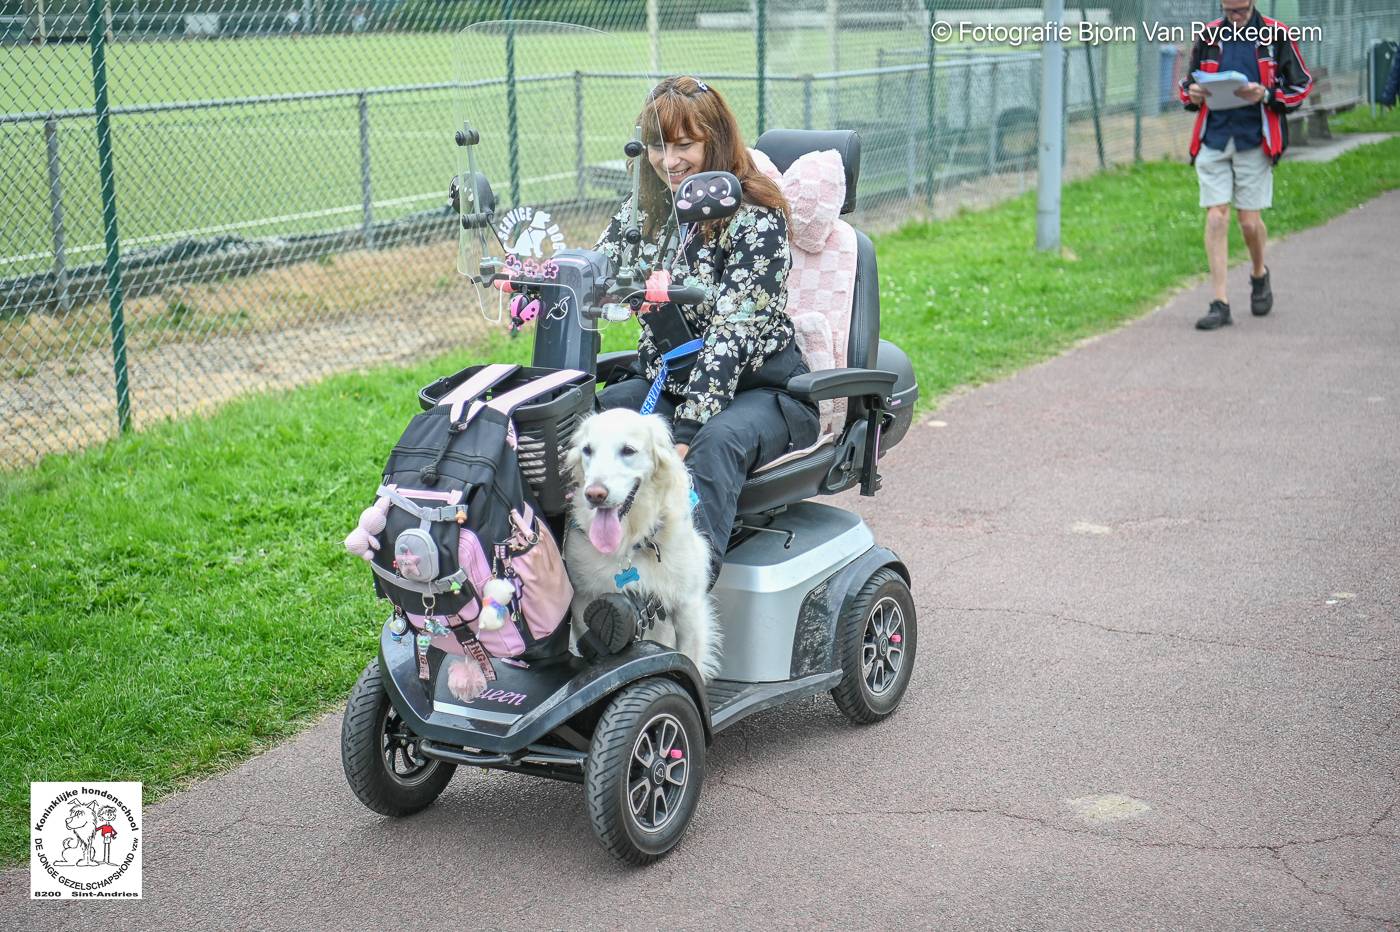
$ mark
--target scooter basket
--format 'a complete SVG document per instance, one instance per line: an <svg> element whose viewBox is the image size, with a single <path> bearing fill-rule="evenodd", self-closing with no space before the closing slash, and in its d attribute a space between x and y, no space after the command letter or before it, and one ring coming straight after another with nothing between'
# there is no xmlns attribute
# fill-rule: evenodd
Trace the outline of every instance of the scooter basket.
<svg viewBox="0 0 1400 932"><path fill-rule="evenodd" d="M541 511L550 516L562 514L566 509L565 492L569 484L564 465L564 457L578 423L594 409L595 379L590 376L583 380L556 390L542 400L517 408L512 417L516 432L516 454L521 470ZM443 396L485 367L478 364L439 379L419 390L419 401L425 411L434 407ZM555 370L522 366L508 379L498 385L483 397L489 398L509 391Z"/></svg>

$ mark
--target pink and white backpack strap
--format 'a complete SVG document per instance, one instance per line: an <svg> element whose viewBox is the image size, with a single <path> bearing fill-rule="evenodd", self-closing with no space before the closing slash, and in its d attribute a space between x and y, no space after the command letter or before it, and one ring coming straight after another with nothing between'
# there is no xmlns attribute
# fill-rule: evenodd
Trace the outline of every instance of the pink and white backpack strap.
<svg viewBox="0 0 1400 932"><path fill-rule="evenodd" d="M437 403L451 405L450 418L454 423L460 419L463 409L467 402L474 401L486 391L508 378L520 368L516 364L493 364L485 367L460 385L445 394Z"/></svg>
<svg viewBox="0 0 1400 932"><path fill-rule="evenodd" d="M469 423L483 407L489 407L508 416L517 408L557 388L579 380L585 377L585 373L577 370L566 369L556 371L532 380L517 388L496 397L486 402L474 401L464 420Z"/></svg>

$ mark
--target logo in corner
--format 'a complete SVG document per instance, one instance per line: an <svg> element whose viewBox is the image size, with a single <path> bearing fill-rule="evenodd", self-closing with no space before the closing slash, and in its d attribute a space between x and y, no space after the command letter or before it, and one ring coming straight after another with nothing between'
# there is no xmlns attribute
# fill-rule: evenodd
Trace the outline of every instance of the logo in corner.
<svg viewBox="0 0 1400 932"><path fill-rule="evenodd" d="M32 782L31 787L31 899L121 898L140 899L142 894L141 857L142 783L136 782Z"/></svg>

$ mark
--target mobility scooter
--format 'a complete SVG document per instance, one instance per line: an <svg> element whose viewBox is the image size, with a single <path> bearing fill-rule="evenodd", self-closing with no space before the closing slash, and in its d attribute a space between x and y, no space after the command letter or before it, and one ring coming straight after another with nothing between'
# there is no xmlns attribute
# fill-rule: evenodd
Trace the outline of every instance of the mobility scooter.
<svg viewBox="0 0 1400 932"><path fill-rule="evenodd" d="M678 843L701 798L707 747L719 733L747 716L824 692L856 723L874 723L894 713L911 679L918 634L908 569L854 513L812 500L856 487L871 496L879 489L878 459L908 431L918 390L905 354L879 337L879 289L870 239L855 231L856 257L844 367L811 372L792 381L789 392L809 401L843 400L820 443L760 469L745 482L732 538L712 595L724 638L720 675L706 684L688 657L657 642L640 639L618 654L588 660L568 649L566 638L545 656L490 660L496 677L485 692L465 703L451 693L436 649L425 666L397 615L383 625L378 658L368 665L350 695L342 729L342 756L348 783L362 802L376 812L399 817L423 810L445 789L458 765L491 769L585 784L584 801L598 840L616 859L639 866L662 857ZM460 265L484 308L511 306L512 324L534 318L533 373L572 369L588 376L515 413L519 462L541 510L559 531L566 518L566 482L560 463L575 423L593 409L594 388L625 372L635 353L599 354L601 328L627 317L638 293L638 261L589 249L559 248L547 210L512 209L508 230L479 163L521 115L513 102L500 126L488 113L471 113L456 135L465 162L454 191L462 228ZM518 23L473 26L463 37L478 68L505 42L521 49L584 48L595 65L618 40L579 27ZM806 152L837 150L846 178L841 214L854 210L861 147L856 133L773 129L755 143L782 172ZM627 154L634 192L637 172L651 170L643 154L646 133L612 116L611 159ZM473 369L424 387L419 400L427 410ZM621 107L644 102L653 82L642 80ZM726 207L716 202L705 220L723 216ZM678 285L675 300L697 300Z"/></svg>

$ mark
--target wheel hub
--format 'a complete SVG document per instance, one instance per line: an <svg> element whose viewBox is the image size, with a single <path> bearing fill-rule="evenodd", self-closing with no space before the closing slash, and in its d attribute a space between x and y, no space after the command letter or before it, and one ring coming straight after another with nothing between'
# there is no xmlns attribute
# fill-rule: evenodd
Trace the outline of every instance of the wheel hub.
<svg viewBox="0 0 1400 932"><path fill-rule="evenodd" d="M429 777L436 769L438 765L436 761L423 757L419 753L417 736L413 735L391 707L381 720L381 759L390 778L404 786L417 785Z"/></svg>
<svg viewBox="0 0 1400 932"><path fill-rule="evenodd" d="M661 831L675 818L685 795L689 781L688 738L678 720L669 713L661 713L654 716L641 728L634 743L627 779L627 797L632 818L639 829L648 833Z"/></svg>
<svg viewBox="0 0 1400 932"><path fill-rule="evenodd" d="M902 611L895 601L887 597L881 600L872 608L865 627L862 648L863 653L862 664L866 686L872 695L879 696L891 689L899 678L904 658L904 620Z"/></svg>

